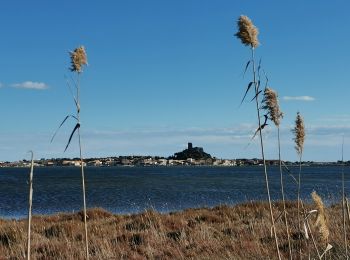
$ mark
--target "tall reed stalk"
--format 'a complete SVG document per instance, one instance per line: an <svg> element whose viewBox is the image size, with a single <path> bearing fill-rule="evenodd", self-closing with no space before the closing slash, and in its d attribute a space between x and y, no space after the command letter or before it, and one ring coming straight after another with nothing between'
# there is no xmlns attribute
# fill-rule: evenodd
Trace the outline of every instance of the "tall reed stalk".
<svg viewBox="0 0 350 260"><path fill-rule="evenodd" d="M31 156L31 164L29 178L29 199L28 204L29 202L28 213L28 221L27 240L27 260L30 260L31 250L31 228L32 210L32 202L33 192L33 188L32 183L33 185L33 179L34 157L34 153L31 151L30 150Z"/></svg>
<svg viewBox="0 0 350 260"><path fill-rule="evenodd" d="M280 109L278 100L278 96L276 92L271 88L267 87L264 91L263 105L262 109L266 110L268 118L273 122L277 129L278 149L279 168L280 174L280 179L281 193L282 197L284 222L285 223L288 242L289 255L289 259L292 259L291 243L290 236L285 200L284 183L283 179L283 175L281 155L280 129L280 122L283 117L283 114Z"/></svg>
<svg viewBox="0 0 350 260"><path fill-rule="evenodd" d="M301 225L300 200L301 181L302 161L302 157L304 145L305 135L305 130L304 121L302 117L298 111L297 113L294 130L292 130L295 135L294 139L295 143L295 148L299 157L299 167L298 178L297 199L297 213L298 223L299 241L300 245L301 245ZM301 259L301 246L300 246L299 250L299 255Z"/></svg>
<svg viewBox="0 0 350 260"><path fill-rule="evenodd" d="M280 179L281 191L283 207L284 215L284 220L286 228L287 237L288 241L289 257L289 259L292 259L292 249L290 235L289 226L288 222L286 206L285 199L284 185L283 174L282 166L281 153L280 131L280 127L278 125L277 129L278 135L278 153L279 163Z"/></svg>
<svg viewBox="0 0 350 260"><path fill-rule="evenodd" d="M259 105L259 93L262 93L259 89L260 85L260 80L257 79L257 73L255 57L255 48L258 47L259 43L257 36L258 34L258 30L247 16L241 15L238 20L238 31L235 36L240 39L243 44L250 47L251 51L251 60L247 63L246 68L252 63L252 71L253 81L248 84L246 95L253 84L255 92L254 100L255 99L257 115L258 123L258 128L257 130L259 134L261 153L264 169L265 181L270 213L271 222L273 230L275 241L276 251L279 259L281 259L279 248L277 235L275 223L273 213L270 193L268 177L266 163L265 158L263 138L262 134L262 130L266 125L266 121L263 125L261 122L260 110Z"/></svg>
<svg viewBox="0 0 350 260"><path fill-rule="evenodd" d="M85 239L86 259L89 259L88 236L87 227L86 200L85 181L84 166L84 162L82 154L82 146L80 130L80 107L81 109L80 102L80 75L82 72L82 66L87 64L87 59L85 50L83 46L80 46L70 53L71 61L71 68L70 68L72 72L77 74L76 89L76 115L77 123L71 135L71 138L77 128L78 132L79 150L80 160L81 176L82 180L83 200L84 222L85 235Z"/></svg>
<svg viewBox="0 0 350 260"><path fill-rule="evenodd" d="M83 66L87 64L87 57L84 46L80 46L70 53L71 63L70 71L76 74L76 79L71 78L72 86L67 79L67 84L72 95L75 103L76 111L76 115L67 115L58 128L52 138L51 143L57 132L60 128L66 121L69 117L75 119L76 124L70 136L67 144L64 151L66 151L69 146L73 136L76 131L78 132L78 140L80 160L81 178L82 179L83 203L84 226L85 232L85 247L86 259L89 259L88 235L87 228L86 200L85 181L84 166L84 162L82 152L82 144L80 130L81 125L80 120L80 114L81 110L80 101L80 74L81 76ZM72 84L74 87L73 89Z"/></svg>

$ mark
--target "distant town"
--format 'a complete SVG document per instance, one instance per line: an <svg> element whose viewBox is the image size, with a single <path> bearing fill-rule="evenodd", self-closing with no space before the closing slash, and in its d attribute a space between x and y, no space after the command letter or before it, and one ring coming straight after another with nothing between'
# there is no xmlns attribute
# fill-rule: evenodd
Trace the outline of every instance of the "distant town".
<svg viewBox="0 0 350 260"><path fill-rule="evenodd" d="M202 147L193 147L192 143L188 143L188 148L169 157L153 156L123 156L99 158L85 158L83 162L84 166L101 167L124 166L128 167L135 166L221 166L225 167L234 166L256 166L263 165L262 159L255 158L251 159L220 159L212 156L204 151ZM48 159L42 158L42 159L34 161L34 167L74 166L78 167L81 166L81 162L79 158L56 158ZM28 160L23 159L23 160L12 162L4 161L6 162L0 161L0 167L29 167L32 163ZM344 164L345 165L350 165L350 161L324 162L303 161L303 165L313 166L318 165L325 165L332 166ZM267 165L277 166L280 162L277 160L266 160ZM283 164L288 166L297 165L299 162L284 161Z"/></svg>

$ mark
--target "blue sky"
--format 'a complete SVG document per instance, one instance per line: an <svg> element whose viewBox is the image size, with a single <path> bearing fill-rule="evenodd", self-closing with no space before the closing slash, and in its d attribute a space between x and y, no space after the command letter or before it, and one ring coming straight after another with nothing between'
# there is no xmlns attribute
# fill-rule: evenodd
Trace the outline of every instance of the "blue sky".
<svg viewBox="0 0 350 260"><path fill-rule="evenodd" d="M61 129L54 143L50 144L50 138L60 122L66 115L74 112L74 105L65 82L65 75L69 75L69 51L80 45L85 45L89 64L82 76L82 133L85 157L135 154L168 156L184 148L189 140L219 158L260 157L257 140L248 145L256 127L256 113L250 99L238 107L250 77L249 72L243 79L242 72L251 52L234 37L237 17L242 14L248 15L259 29L261 46L255 51L270 79L270 86L279 92L281 108L285 114L281 127L282 131L283 158L297 161L291 131L297 110L304 116L307 129L304 159L322 161L338 160L341 156L341 140L345 134L345 159L350 159L349 64L350 29L349 2L345 1L231 1L182 0L176 1L47 1L3 1L0 13L1 32L0 65L0 116L0 161L28 158L27 150L34 150L36 158L67 157L78 156L76 138L65 154L63 150L74 123L70 122ZM276 129L271 126L264 131L267 158L277 158Z"/></svg>

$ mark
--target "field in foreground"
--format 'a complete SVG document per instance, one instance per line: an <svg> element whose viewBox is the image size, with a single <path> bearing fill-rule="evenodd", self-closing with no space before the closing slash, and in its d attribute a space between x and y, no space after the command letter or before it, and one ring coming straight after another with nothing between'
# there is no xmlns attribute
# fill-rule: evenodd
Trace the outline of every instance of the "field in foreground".
<svg viewBox="0 0 350 260"><path fill-rule="evenodd" d="M101 209L88 209L88 226L91 259L270 259L276 259L274 240L271 236L269 212L267 203L253 202L230 207L226 206L220 206L210 209L206 208L192 209L173 213L161 214L151 210L143 213L131 215L115 215ZM60 214L49 216L34 216L32 222L32 259L84 259L84 245L82 213L74 214ZM26 235L27 225L25 220L0 220L0 259L23 259L26 251ZM345 251L343 243L342 220L341 206L333 206L326 209L330 233L329 242L333 247L326 259L345 259ZM304 236L300 238L297 228L296 203L288 202L287 208L290 225L294 258L299 254L300 240L304 258L308 258L309 252L316 260L317 254L311 238L307 240ZM277 220L277 229L281 252L284 258L288 258L288 242L282 218L278 218L283 208L281 203L275 203L274 210ZM319 239L317 228L312 226L316 218L312 215L309 219L317 245L320 251L324 250L325 246ZM313 205L308 205L307 209L313 209Z"/></svg>

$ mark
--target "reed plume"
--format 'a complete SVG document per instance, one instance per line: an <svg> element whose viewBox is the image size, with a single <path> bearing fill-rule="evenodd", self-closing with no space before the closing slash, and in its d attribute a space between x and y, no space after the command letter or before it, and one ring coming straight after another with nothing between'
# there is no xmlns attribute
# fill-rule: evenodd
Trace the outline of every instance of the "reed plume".
<svg viewBox="0 0 350 260"><path fill-rule="evenodd" d="M297 112L297 116L295 122L295 127L293 131L295 135L294 142L295 140L295 148L298 154L298 155L302 155L304 145L305 135L305 130L304 121L299 112Z"/></svg>
<svg viewBox="0 0 350 260"><path fill-rule="evenodd" d="M320 196L314 191L311 194L313 200L316 206L317 212L317 218L315 224L316 227L318 227L318 229L321 241L325 244L327 244L328 243L329 233L325 211L325 207L323 202Z"/></svg>
<svg viewBox="0 0 350 260"><path fill-rule="evenodd" d="M263 104L262 109L264 109L268 112L268 116L271 121L272 121L278 128L280 124L280 120L283 118L283 114L280 110L277 93L272 89L268 87L264 89L264 93Z"/></svg>
<svg viewBox="0 0 350 260"><path fill-rule="evenodd" d="M81 73L83 65L87 65L87 57L84 46L81 46L70 52L71 64L70 70L73 72Z"/></svg>
<svg viewBox="0 0 350 260"><path fill-rule="evenodd" d="M264 147L262 135L262 130L266 125L266 121L263 125L261 122L259 103L259 94L262 92L259 90L260 84L259 75L260 63L258 69L256 69L255 52L255 48L260 44L257 37L258 33L258 29L254 25L250 19L246 16L241 15L239 18L237 23L238 27L238 32L234 35L241 40L242 44L250 47L251 51L251 58L248 62L245 69L246 71L251 63L252 69L252 73L253 79L248 85L243 101L246 95L252 86L254 86L254 90L255 92L253 100L255 99L257 115L258 123L258 127L256 133L259 133L260 141L261 154L263 162L264 168L265 181L269 206L271 223L273 230L275 241L276 251L279 259L281 259L279 248L277 235L274 217L272 207L269 185L267 170L264 151Z"/></svg>
<svg viewBox="0 0 350 260"><path fill-rule="evenodd" d="M259 32L252 22L247 16L241 15L238 20L237 25L238 23L238 32L234 35L241 40L242 44L249 46L249 45L254 48L258 47L259 43L257 36L258 36Z"/></svg>

